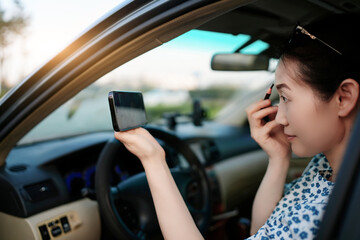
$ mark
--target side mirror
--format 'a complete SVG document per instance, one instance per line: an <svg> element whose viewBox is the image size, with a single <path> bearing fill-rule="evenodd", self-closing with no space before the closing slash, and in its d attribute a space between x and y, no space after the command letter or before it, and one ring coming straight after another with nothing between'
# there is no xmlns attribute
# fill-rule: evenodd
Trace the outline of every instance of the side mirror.
<svg viewBox="0 0 360 240"><path fill-rule="evenodd" d="M238 53L226 53L222 54L216 54L212 57L211 64L211 70L230 71L247 71L264 70L268 70L270 58L266 56L262 55L249 55Z"/></svg>

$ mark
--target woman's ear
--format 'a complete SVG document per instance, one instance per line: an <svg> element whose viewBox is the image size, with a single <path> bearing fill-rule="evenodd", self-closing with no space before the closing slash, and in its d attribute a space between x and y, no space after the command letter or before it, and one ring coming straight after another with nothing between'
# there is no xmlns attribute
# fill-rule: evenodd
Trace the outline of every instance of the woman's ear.
<svg viewBox="0 0 360 240"><path fill-rule="evenodd" d="M356 80L349 78L344 80L343 80L337 90L337 100L339 109L338 113L340 117L344 117L348 116L357 105L359 96L359 84Z"/></svg>

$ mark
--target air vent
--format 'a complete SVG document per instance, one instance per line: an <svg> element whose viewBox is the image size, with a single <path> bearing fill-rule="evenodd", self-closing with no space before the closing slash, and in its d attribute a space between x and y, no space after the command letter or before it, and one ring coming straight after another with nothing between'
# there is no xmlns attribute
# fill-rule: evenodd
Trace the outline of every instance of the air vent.
<svg viewBox="0 0 360 240"><path fill-rule="evenodd" d="M26 170L27 168L27 166L25 165L15 165L13 166L12 166L8 169L12 172L22 172Z"/></svg>
<svg viewBox="0 0 360 240"><path fill-rule="evenodd" d="M27 193L29 196L29 200L33 202L37 202L43 200L56 196L58 192L56 187L52 180L47 180L42 182L41 182L25 186L24 189Z"/></svg>

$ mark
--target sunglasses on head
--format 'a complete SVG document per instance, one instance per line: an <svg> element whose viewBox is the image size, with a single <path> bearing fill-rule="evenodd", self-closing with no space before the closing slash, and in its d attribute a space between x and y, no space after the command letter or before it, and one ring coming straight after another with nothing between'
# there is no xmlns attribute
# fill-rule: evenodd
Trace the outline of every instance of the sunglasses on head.
<svg viewBox="0 0 360 240"><path fill-rule="evenodd" d="M295 29L294 34L302 34L306 35L312 39L313 40L317 40L322 44L329 48L335 52L340 55L344 55L342 53L330 45L320 39L314 35L310 34L306 29L299 25L297 25Z"/></svg>

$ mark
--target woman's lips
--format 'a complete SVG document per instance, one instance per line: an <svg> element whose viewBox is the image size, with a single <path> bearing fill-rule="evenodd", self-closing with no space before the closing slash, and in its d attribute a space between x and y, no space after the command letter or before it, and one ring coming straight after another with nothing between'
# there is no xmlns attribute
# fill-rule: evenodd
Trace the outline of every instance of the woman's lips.
<svg viewBox="0 0 360 240"><path fill-rule="evenodd" d="M287 138L288 141L290 142L295 139L296 135L291 135L285 134Z"/></svg>

